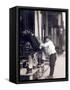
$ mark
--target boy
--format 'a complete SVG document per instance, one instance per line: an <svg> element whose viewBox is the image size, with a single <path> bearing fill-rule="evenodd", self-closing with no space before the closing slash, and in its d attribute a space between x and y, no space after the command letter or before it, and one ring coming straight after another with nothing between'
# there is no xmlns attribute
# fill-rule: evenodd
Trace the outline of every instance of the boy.
<svg viewBox="0 0 70 90"><path fill-rule="evenodd" d="M54 70L56 58L56 52L55 47L53 43L49 38L47 35L45 38L45 43L43 43L42 42L41 47L44 48L45 55L46 57L48 53L49 57L49 60L50 72L48 77L46 78L53 78Z"/></svg>

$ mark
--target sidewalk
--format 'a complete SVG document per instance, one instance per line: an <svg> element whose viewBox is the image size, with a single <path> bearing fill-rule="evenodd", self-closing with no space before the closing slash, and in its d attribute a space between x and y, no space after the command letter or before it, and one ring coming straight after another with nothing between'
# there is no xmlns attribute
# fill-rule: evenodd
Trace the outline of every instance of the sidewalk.
<svg viewBox="0 0 70 90"><path fill-rule="evenodd" d="M57 54L57 59L55 67L54 76L54 78L65 78L65 51L64 53L58 56Z"/></svg>
<svg viewBox="0 0 70 90"><path fill-rule="evenodd" d="M54 74L54 78L65 78L65 51L63 54L59 55L57 55L56 65L55 66ZM46 69L46 71L41 78L41 79L45 79L49 74L50 68L50 66L47 71Z"/></svg>

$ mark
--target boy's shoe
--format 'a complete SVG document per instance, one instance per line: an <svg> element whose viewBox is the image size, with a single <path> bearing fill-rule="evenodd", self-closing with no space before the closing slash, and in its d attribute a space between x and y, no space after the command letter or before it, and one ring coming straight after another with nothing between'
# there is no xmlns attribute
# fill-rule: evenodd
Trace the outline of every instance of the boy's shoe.
<svg viewBox="0 0 70 90"><path fill-rule="evenodd" d="M49 75L49 77L48 75L46 79L52 79L53 77L53 75Z"/></svg>

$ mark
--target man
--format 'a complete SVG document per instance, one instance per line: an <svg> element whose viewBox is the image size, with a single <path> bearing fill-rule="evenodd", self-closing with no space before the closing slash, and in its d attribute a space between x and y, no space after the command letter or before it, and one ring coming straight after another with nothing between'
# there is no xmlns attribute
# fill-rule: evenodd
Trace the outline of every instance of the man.
<svg viewBox="0 0 70 90"><path fill-rule="evenodd" d="M43 49L46 57L48 53L49 56L49 60L50 72L48 77L46 78L53 78L54 70L56 58L56 52L55 47L53 43L49 38L47 35L45 38L45 43L43 43L42 42L41 47L45 49Z"/></svg>

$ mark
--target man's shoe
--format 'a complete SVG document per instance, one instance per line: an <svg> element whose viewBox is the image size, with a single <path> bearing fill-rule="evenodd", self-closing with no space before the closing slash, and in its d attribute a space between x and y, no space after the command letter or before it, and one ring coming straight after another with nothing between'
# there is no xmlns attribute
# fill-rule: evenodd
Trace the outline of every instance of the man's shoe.
<svg viewBox="0 0 70 90"><path fill-rule="evenodd" d="M27 74L32 73L32 69L27 69Z"/></svg>

